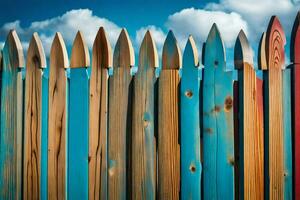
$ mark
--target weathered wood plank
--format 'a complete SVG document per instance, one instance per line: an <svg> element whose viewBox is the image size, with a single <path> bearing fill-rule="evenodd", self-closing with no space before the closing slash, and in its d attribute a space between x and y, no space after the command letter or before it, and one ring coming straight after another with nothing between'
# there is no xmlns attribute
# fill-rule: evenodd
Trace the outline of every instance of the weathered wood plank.
<svg viewBox="0 0 300 200"><path fill-rule="evenodd" d="M89 199L92 200L103 199L103 200L107 199L107 110L108 100L107 102L108 94L108 68L112 66L112 59L111 48L105 32L103 27L101 27L98 32L93 46L92 66L91 70L90 87L90 91L89 104L90 108L89 119L90 119L89 126Z"/></svg>
<svg viewBox="0 0 300 200"><path fill-rule="evenodd" d="M113 61L113 75L109 79L109 93L108 100L109 98L108 139L109 148L108 151L108 160L109 158L108 167L108 199L125 199L127 194L127 190L130 186L126 184L127 176L126 169L127 153L128 149L126 148L128 140L131 140L129 128L131 122L128 115L130 111L129 101L130 85L131 82L130 67L134 65L134 53L132 45L126 29L122 29L114 50Z"/></svg>
<svg viewBox="0 0 300 200"><path fill-rule="evenodd" d="M291 35L290 56L292 66L293 65L291 69L292 71L292 124L294 147L293 151L294 159L293 157L294 163L294 190L294 199L299 200L300 198L300 121L298 120L300 117L300 15L299 11L296 17Z"/></svg>
<svg viewBox="0 0 300 200"><path fill-rule="evenodd" d="M179 69L181 66L181 53L176 40L172 31L169 31L163 47L162 64L162 68L159 79L158 98L158 171L158 199L179 199L180 183L180 156L179 133L179 90L180 84Z"/></svg>
<svg viewBox="0 0 300 200"><path fill-rule="evenodd" d="M23 182L23 199L40 199L42 195L41 192L41 176L43 176L41 173L41 154L42 120L42 76L43 70L46 66L46 61L42 44L39 38L37 33L34 33L30 42L27 54L26 72L25 91L25 119L24 125L25 129L24 142L24 169L23 173L24 177Z"/></svg>
<svg viewBox="0 0 300 200"><path fill-rule="evenodd" d="M184 50L183 58L183 62L181 82L181 92L180 96L181 100L180 105L180 109L181 118L180 116L181 132L180 138L181 152L181 199L201 199L201 178L202 168L200 156L200 115L199 113L200 109L199 98L200 86L199 69L198 52L194 41L191 35L190 36Z"/></svg>
<svg viewBox="0 0 300 200"><path fill-rule="evenodd" d="M155 117L154 114L154 91L156 79L155 74L155 68L158 67L158 56L155 44L149 31L147 30L140 48L139 57L139 63L138 70L134 77L133 100L132 135L132 199L155 199L156 195L156 182L155 163L156 155L155 151L154 122Z"/></svg>
<svg viewBox="0 0 300 200"><path fill-rule="evenodd" d="M283 190L284 194L284 199L291 200L293 195L292 184L293 179L292 174L293 176L292 157L292 131L291 126L292 122L291 115L292 117L291 108L291 69L292 68L288 67L282 71L283 87L283 95L282 93L283 99L282 101L283 105L283 144L284 150L283 148L284 158L283 160L284 164L284 186Z"/></svg>
<svg viewBox="0 0 300 200"><path fill-rule="evenodd" d="M240 163L239 167L240 173L239 175L240 179L240 185L239 183L240 190L239 194L241 199L264 199L264 178L263 155L263 151L262 128L260 125L258 113L259 113L258 108L256 74L253 65L253 57L251 48L245 34L242 30L238 36L235 46L234 57L235 67L238 71L239 95L239 147L240 154L239 157Z"/></svg>
<svg viewBox="0 0 300 200"><path fill-rule="evenodd" d="M226 72L225 53L222 39L215 23L210 31L205 47L203 87L203 170L203 187L204 199L234 199L234 134L233 111L233 79L232 72Z"/></svg>
<svg viewBox="0 0 300 200"><path fill-rule="evenodd" d="M283 126L283 108L282 101L283 97L282 76L282 69L284 66L284 53L285 37L280 23L277 17L273 16L270 21L266 35L266 44L265 48L266 52L267 69L263 73L265 86L264 90L265 110L265 145L265 195L267 199L282 199L284 195L284 165Z"/></svg>
<svg viewBox="0 0 300 200"><path fill-rule="evenodd" d="M48 120L49 124L48 141L48 194L47 196L49 200L56 199L65 199L66 195L65 191L66 179L65 181L66 173L66 142L67 126L66 122L67 114L67 75L65 69L68 68L68 57L65 45L61 34L58 32L55 36L52 44L50 56L50 65L49 88L49 115Z"/></svg>
<svg viewBox="0 0 300 200"><path fill-rule="evenodd" d="M89 109L88 105L89 101L89 77L86 69L89 65L89 53L81 32L79 30L73 43L71 58L70 70L69 91L68 137L67 180L67 199L79 199L84 200L88 199L88 147L89 143L88 134Z"/></svg>
<svg viewBox="0 0 300 200"><path fill-rule="evenodd" d="M1 120L0 127L1 127L0 136L0 199L21 199L22 195L21 189L22 185L22 151L23 132L22 127L23 105L23 86L21 70L24 66L23 48L15 30L11 30L8 35L3 50L3 65L1 71L1 114L0 118Z"/></svg>

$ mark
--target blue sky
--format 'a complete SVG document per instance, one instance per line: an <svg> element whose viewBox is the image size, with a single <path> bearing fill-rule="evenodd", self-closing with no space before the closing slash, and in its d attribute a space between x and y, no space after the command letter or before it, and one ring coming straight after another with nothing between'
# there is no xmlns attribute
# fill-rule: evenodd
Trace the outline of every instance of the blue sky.
<svg viewBox="0 0 300 200"><path fill-rule="evenodd" d="M300 0L217 0L213 1L203 0L145 0L141 1L135 0L63 0L28 0L24 1L10 0L1 0L0 16L0 45L4 42L9 29L16 29L26 52L31 35L34 31L38 32L44 45L46 54L49 54L50 49L53 38L56 31L60 31L64 38L67 46L70 47L78 29L82 31L90 49L97 31L100 26L104 26L109 37L110 43L114 46L121 28L123 27L127 28L133 44L136 53L146 30L150 29L160 53L164 40L169 29L173 30L181 48L183 48L190 33L195 39L201 55L201 47L206 38L212 24L216 21L226 46L228 64L232 66L233 48L235 39L240 29L244 30L249 39L255 53L257 50L257 45L262 32L266 30L269 19L273 15L278 15L282 23L289 41L290 33L293 22L297 12L300 8ZM285 49L288 49L288 43Z"/></svg>

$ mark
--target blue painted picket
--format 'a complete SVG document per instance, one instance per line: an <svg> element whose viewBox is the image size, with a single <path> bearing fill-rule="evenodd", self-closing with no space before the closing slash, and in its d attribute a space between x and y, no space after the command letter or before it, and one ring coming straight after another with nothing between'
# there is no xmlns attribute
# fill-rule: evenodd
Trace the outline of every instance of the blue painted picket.
<svg viewBox="0 0 300 200"><path fill-rule="evenodd" d="M88 104L89 102L89 78L87 68L89 64L88 51L86 51L86 46L80 32L78 32L75 39L72 51L69 82L69 119L68 123L67 162L67 199L75 199L88 200L88 150L89 140L88 136L89 108ZM81 56L78 60L73 56Z"/></svg>
<svg viewBox="0 0 300 200"><path fill-rule="evenodd" d="M68 149L67 176L67 180L68 199L88 199L88 99L88 92L89 87L87 70L84 66L83 68L78 68L70 69L69 88L69 119L68 126L69 124L68 139Z"/></svg>
<svg viewBox="0 0 300 200"><path fill-rule="evenodd" d="M43 71L42 80L42 123L41 144L41 199L44 200L48 199L48 98L49 79L48 72L48 68L47 68Z"/></svg>
<svg viewBox="0 0 300 200"><path fill-rule="evenodd" d="M202 70L199 67L198 54L195 43L191 35L186 45L185 50L183 56L183 61L181 81L181 97L180 110L181 118L180 116L181 130L181 199L201 199L201 179L202 167L200 157L200 117L199 113L200 107L200 78L197 72Z"/></svg>
<svg viewBox="0 0 300 200"><path fill-rule="evenodd" d="M223 43L217 26L214 24L210 31L205 47L204 60L203 89L203 192L204 199L234 199L234 142L233 119L233 79L232 72L226 72L225 53Z"/></svg>
<svg viewBox="0 0 300 200"><path fill-rule="evenodd" d="M23 96L23 85L21 68L25 67L24 66L23 48L15 31L11 31L8 36L3 51L3 65L1 70L1 100L0 133L0 199L21 199L22 175L22 124L23 102L22 100Z"/></svg>
<svg viewBox="0 0 300 200"><path fill-rule="evenodd" d="M290 66L286 68L282 71L283 87L283 123L284 153L284 199L288 200L292 199L292 194L293 196L292 189L292 177L293 173L292 160L292 143L291 112L291 70Z"/></svg>

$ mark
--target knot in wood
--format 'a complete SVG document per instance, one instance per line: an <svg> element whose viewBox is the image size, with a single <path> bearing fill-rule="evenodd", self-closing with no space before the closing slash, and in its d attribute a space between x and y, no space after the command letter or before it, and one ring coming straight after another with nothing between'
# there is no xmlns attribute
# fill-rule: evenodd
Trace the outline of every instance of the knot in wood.
<svg viewBox="0 0 300 200"><path fill-rule="evenodd" d="M231 96L230 96L226 98L225 101L225 111L228 112L230 111L233 105L233 100Z"/></svg>

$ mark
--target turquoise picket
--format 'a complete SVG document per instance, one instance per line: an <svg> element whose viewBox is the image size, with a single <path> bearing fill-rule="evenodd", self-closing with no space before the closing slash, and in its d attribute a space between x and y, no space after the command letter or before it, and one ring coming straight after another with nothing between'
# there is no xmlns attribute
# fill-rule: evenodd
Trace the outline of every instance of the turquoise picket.
<svg viewBox="0 0 300 200"><path fill-rule="evenodd" d="M89 65L89 56L86 44L84 42L82 34L78 32L74 41L72 51L70 67L69 84L69 96L68 111L69 115L68 123L67 146L67 199L73 199L88 200L88 150L89 140L88 136L89 120L89 78L87 68Z"/></svg>
<svg viewBox="0 0 300 200"><path fill-rule="evenodd" d="M233 79L232 72L226 72L225 53L223 43L217 26L214 24L211 29L207 39L205 47L204 60L203 89L203 194L204 199L234 199L234 134L233 111Z"/></svg>
<svg viewBox="0 0 300 200"><path fill-rule="evenodd" d="M284 199L287 200L291 200L292 198L292 177L293 173L292 162L292 142L291 115L291 70L290 66L283 70L283 76L282 74L283 82L283 118L284 150Z"/></svg>
<svg viewBox="0 0 300 200"><path fill-rule="evenodd" d="M67 190L68 199L79 199L83 200L88 199L88 99L88 94L89 90L88 81L88 76L86 68L78 68L70 69L69 90L69 104L68 141L67 143L68 147L67 180L68 183Z"/></svg>
<svg viewBox="0 0 300 200"><path fill-rule="evenodd" d="M23 85L21 68L24 68L24 63L23 50L19 39L15 31L10 31L7 38L3 51L3 63L1 71L1 101L0 140L0 199L21 199L22 175L22 124L23 102L22 100L23 96Z"/></svg>
<svg viewBox="0 0 300 200"><path fill-rule="evenodd" d="M41 143L41 199L43 200L47 200L48 198L48 96L49 78L48 74L49 68L45 68L43 72L42 79L42 122Z"/></svg>
<svg viewBox="0 0 300 200"><path fill-rule="evenodd" d="M198 54L195 43L191 35L186 45L185 50L183 56L183 61L181 81L181 99L180 110L181 118L180 116L181 130L181 199L201 199L201 175L202 169L200 157L200 117L199 110L200 104L199 100L200 84L200 79L198 75L199 67L198 58Z"/></svg>

